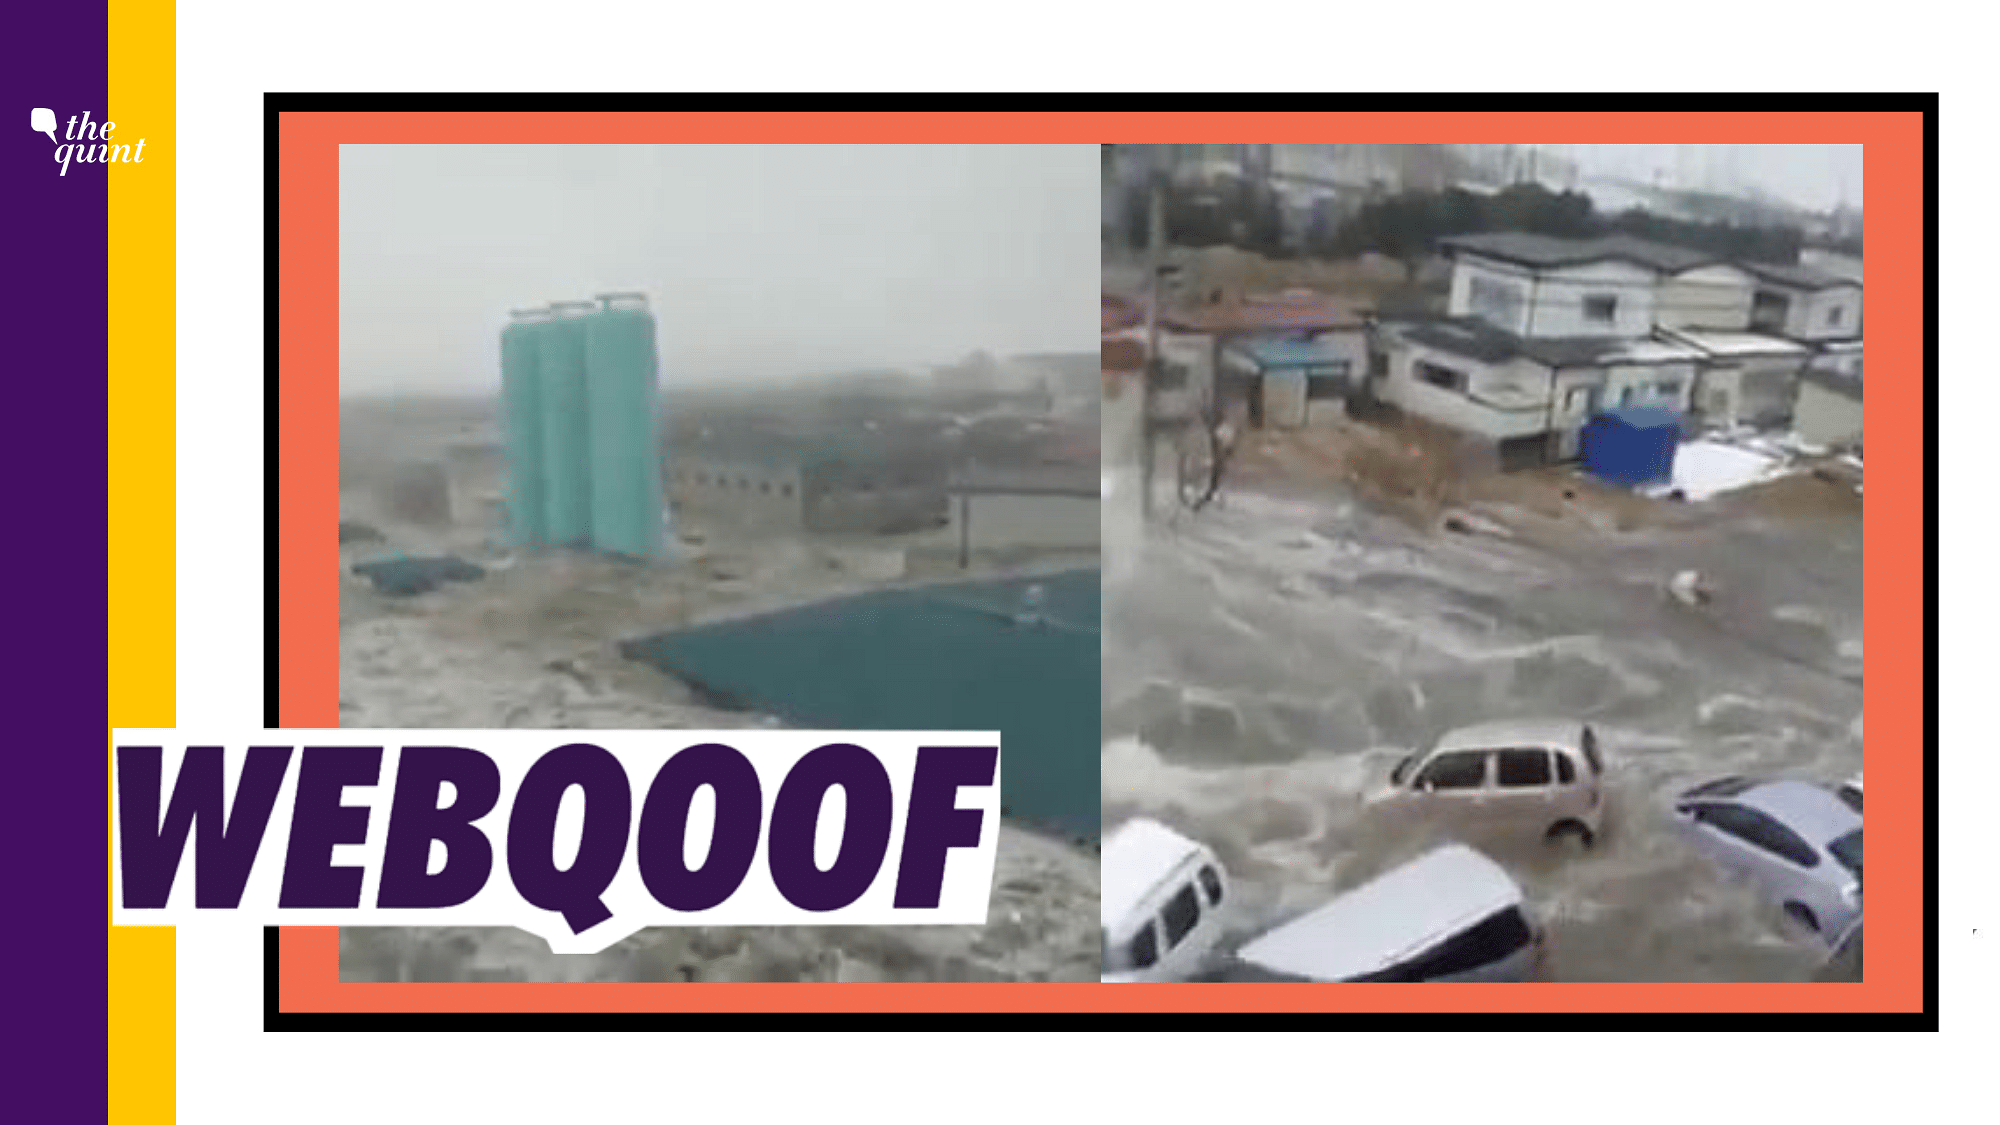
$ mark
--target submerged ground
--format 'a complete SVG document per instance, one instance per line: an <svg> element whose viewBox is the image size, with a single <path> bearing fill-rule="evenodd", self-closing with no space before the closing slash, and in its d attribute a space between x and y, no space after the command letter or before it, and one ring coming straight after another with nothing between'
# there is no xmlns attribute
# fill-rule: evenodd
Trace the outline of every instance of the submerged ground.
<svg viewBox="0 0 2000 1125"><path fill-rule="evenodd" d="M688 624L796 604L880 585L883 579L805 542L692 533L677 567L648 571L585 555L513 560L498 546L493 528L462 512L447 525L413 523L386 509L365 464L351 474L342 496L343 518L367 522L386 538L342 547L340 650L341 726L354 728L729 729L771 723L765 716L707 708L685 684L618 655L617 641ZM511 929L343 928L341 935L341 977L357 981L559 980L728 981L945 981L1094 979L1099 957L1092 925L1098 876L1095 852L1003 825L988 922L984 927L646 930L598 956L554 955L539 938ZM448 552L489 567L486 577L407 599L387 598L347 571L351 563L368 557ZM343 433L343 442L366 451L433 447L429 435Z"/></svg>
<svg viewBox="0 0 2000 1125"><path fill-rule="evenodd" d="M1803 980L1825 956L1749 893L1707 868L1668 832L1664 808L1676 788L1718 774L1761 771L1837 781L1861 770L1861 552L1859 501L1786 505L1750 496L1685 506L1627 531L1493 507L1477 523L1501 534L1436 531L1367 507L1336 484L1263 483L1232 488L1220 506L1107 538L1102 779L1105 824L1144 813L1209 842L1246 885L1234 927L1244 935L1355 884L1435 842L1435 830L1397 822L1369 805L1368 796L1404 752L1456 724L1520 715L1571 715L1596 723L1609 751L1613 823L1595 851L1573 858L1535 844L1494 853L1520 878L1551 929L1554 975L1578 981ZM1694 612L1660 595L1668 575L1698 568L1717 589L1716 605ZM1771 487L1799 494L1821 486L1810 479Z"/></svg>

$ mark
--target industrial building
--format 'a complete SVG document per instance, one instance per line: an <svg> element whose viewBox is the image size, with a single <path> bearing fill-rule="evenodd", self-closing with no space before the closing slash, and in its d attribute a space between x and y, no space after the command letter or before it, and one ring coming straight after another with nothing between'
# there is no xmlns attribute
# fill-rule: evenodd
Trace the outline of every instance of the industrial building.
<svg viewBox="0 0 2000 1125"><path fill-rule="evenodd" d="M1079 464L1028 469L996 470L978 469L961 472L951 481L947 525L937 533L939 541L957 552L962 567L974 558L1024 554L1097 552L1101 541L1102 491L1101 475L1095 466Z"/></svg>
<svg viewBox="0 0 2000 1125"><path fill-rule="evenodd" d="M675 451L670 482L675 509L702 520L770 533L853 534L892 534L931 530L944 526L947 519L947 459L935 448L898 443L868 430L838 438L746 430L711 437Z"/></svg>

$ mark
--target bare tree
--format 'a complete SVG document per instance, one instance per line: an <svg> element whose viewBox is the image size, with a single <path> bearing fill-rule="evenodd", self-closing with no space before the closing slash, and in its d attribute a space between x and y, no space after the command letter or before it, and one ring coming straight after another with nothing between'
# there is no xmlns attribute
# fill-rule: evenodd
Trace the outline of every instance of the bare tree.
<svg viewBox="0 0 2000 1125"><path fill-rule="evenodd" d="M1178 485L1182 505L1190 511L1199 511L1215 500L1220 493L1231 460L1236 451L1238 440L1219 398L1212 393L1206 395L1190 424L1183 428L1180 439Z"/></svg>

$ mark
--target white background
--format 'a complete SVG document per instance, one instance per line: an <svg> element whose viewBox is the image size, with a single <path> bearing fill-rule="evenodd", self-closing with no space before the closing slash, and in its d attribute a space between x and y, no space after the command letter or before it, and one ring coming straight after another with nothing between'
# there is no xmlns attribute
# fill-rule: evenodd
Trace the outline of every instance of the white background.
<svg viewBox="0 0 2000 1125"><path fill-rule="evenodd" d="M261 720L261 345L254 316L222 315L197 295L230 292L251 308L262 269L262 95L265 90L914 89L1149 90L1197 85L1225 89L1943 89L1947 212L1957 220L1942 257L1943 325L1990 324L1991 289L1978 283L1993 254L1990 37L1974 32L1977 5L1762 5L1702 0L1641 9L1581 3L1499 4L1441 0L1421 5L1012 2L1004 5L783 0L749 5L459 3L363 0L336 6L183 0L178 11L180 725L235 730ZM1943 724L1941 965L1945 1040L1905 1036L1839 1041L1798 1036L1412 1037L1310 1034L1311 1019L1270 1018L1287 1036L1203 1034L1197 1018L1146 1020L1146 1026L1193 1031L1177 1040L1137 1035L532 1035L437 1037L261 1034L260 934L186 935L180 940L180 1119L188 1122L728 1120L991 1120L1246 1121L1288 1111L1303 1119L1645 1120L1887 1121L1954 1104L1987 1114L1994 977L1994 761L1991 713L1946 706ZM1942 689L1947 702L1991 695L1990 637L2000 630L1995 594L1962 579L1990 527L1990 430L2000 405L1992 364L1968 328L1946 338L1941 489L1962 501L1956 537L1946 530ZM1916 755L1919 734L1877 729L1876 754ZM1312 107L1367 106L1366 95L1341 95Z"/></svg>

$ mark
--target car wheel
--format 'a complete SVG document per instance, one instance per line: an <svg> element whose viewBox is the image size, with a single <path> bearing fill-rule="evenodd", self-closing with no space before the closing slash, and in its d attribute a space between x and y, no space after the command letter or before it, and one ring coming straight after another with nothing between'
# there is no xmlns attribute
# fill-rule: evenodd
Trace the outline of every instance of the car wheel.
<svg viewBox="0 0 2000 1125"><path fill-rule="evenodd" d="M1785 914L1794 921L1808 928L1816 934L1820 932L1820 927L1816 916L1808 907L1796 902L1787 902L1784 907Z"/></svg>
<svg viewBox="0 0 2000 1125"><path fill-rule="evenodd" d="M1585 825L1575 820L1565 820L1552 825L1545 835L1545 841L1560 844L1576 843L1586 850L1594 846L1595 834Z"/></svg>

